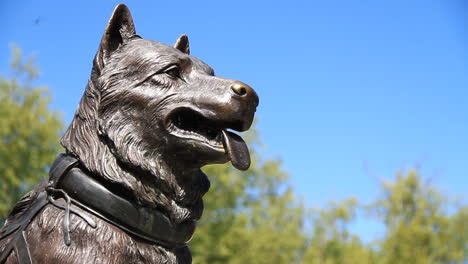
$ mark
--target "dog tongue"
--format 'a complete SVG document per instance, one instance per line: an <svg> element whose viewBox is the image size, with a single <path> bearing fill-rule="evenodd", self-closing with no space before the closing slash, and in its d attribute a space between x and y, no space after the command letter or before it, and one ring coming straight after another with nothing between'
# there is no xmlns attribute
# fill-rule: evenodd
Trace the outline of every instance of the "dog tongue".
<svg viewBox="0 0 468 264"><path fill-rule="evenodd" d="M244 171L248 169L250 165L251 161L250 160L250 156L248 148L246 144L242 138L236 134L228 131L222 130L223 139L223 143L226 151L230 159L233 166L238 169Z"/></svg>

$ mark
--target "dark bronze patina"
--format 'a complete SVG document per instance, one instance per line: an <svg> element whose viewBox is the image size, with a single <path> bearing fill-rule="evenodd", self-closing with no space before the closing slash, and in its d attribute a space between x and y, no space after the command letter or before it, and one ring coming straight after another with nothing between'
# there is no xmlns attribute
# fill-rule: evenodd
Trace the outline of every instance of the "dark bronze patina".
<svg viewBox="0 0 468 264"><path fill-rule="evenodd" d="M110 18L94 60L90 79L73 120L61 141L67 152L60 155L51 168L49 182L38 185L15 205L0 233L0 263L191 263L191 256L187 244L203 211L202 196L209 190L209 180L199 167L231 161L233 166L241 170L247 170L250 164L249 152L243 138L228 130L245 131L250 127L258 104L258 97L253 89L242 82L215 76L212 68L190 54L188 36L182 35L172 47L154 41L142 39L136 33L130 12L125 5L118 5Z"/></svg>

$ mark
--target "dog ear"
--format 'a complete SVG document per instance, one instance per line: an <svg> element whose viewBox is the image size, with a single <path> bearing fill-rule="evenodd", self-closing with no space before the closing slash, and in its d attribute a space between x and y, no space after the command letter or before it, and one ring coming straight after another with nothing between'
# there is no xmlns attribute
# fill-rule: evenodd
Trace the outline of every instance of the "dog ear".
<svg viewBox="0 0 468 264"><path fill-rule="evenodd" d="M175 48L189 55L190 53L189 41L187 35L183 34L176 40L176 44L175 42L174 47Z"/></svg>
<svg viewBox="0 0 468 264"><path fill-rule="evenodd" d="M123 4L118 4L115 8L109 20L103 35L96 55L94 59L94 68L100 72L104 66L105 62L110 56L111 53L118 49L119 46L127 41L133 37L137 36L131 14L127 6Z"/></svg>

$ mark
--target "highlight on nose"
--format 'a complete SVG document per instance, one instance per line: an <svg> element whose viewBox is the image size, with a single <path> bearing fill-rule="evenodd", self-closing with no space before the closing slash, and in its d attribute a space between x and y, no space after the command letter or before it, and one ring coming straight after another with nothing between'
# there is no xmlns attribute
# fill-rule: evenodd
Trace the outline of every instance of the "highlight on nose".
<svg viewBox="0 0 468 264"><path fill-rule="evenodd" d="M230 88L234 94L236 96L243 102L248 104L254 107L258 107L259 101L258 96L253 88L246 84L242 82L238 81L233 81L235 82L231 83Z"/></svg>
<svg viewBox="0 0 468 264"><path fill-rule="evenodd" d="M252 88L246 84L238 81L236 81L231 84L231 88L234 93L239 96L247 96L252 93Z"/></svg>

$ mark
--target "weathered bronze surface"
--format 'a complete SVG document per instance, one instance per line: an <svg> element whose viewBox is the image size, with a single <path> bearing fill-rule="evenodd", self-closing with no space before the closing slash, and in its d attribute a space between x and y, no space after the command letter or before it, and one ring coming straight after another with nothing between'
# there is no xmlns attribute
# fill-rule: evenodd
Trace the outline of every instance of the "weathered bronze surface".
<svg viewBox="0 0 468 264"><path fill-rule="evenodd" d="M172 47L153 41L143 39L137 35L130 12L125 5L118 5L110 18L94 60L90 79L73 121L60 142L67 149L52 166L50 181L37 186L16 205L0 232L0 262L13 263L191 263L191 254L186 244L191 237L203 210L202 196L209 190L209 180L199 167L231 161L233 166L241 170L249 169L250 161L248 149L241 137L227 130L246 131L251 125L258 102L258 96L250 86L239 81L215 76L212 68L190 54L188 37L183 34Z"/></svg>

